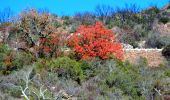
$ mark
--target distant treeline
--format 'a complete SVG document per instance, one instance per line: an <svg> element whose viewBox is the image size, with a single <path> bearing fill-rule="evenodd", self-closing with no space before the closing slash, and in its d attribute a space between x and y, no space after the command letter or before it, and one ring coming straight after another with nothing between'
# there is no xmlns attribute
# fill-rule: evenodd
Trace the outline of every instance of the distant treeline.
<svg viewBox="0 0 170 100"><path fill-rule="evenodd" d="M95 8L94 12L85 11L83 12L76 12L73 16L73 17L80 16L89 16L89 15L97 17L102 17L103 20L105 20L109 18L115 14L116 13L124 13L126 12L137 13L142 11L146 9L143 9L138 6L139 5L134 4L125 4L125 6L121 8L119 7L114 7L107 5L97 5ZM16 15L14 11L9 7L5 8L0 10L0 23L6 22L10 22L11 20L14 16L15 15ZM48 8L39 8L36 10L40 13L48 13L50 12ZM155 5L153 6L152 4L151 7L154 7L158 9L159 8ZM25 8L27 9L23 9L26 10L31 9L29 8ZM59 16L62 17L67 16L65 15L61 15L63 16ZM57 16L59 15L57 14L52 14Z"/></svg>

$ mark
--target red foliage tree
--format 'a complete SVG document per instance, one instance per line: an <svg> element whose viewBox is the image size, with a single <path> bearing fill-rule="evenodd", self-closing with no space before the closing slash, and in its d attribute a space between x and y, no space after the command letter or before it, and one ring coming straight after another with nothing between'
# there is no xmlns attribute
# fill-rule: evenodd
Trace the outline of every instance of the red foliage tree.
<svg viewBox="0 0 170 100"><path fill-rule="evenodd" d="M114 55L117 59L122 60L123 58L123 52L121 44L116 41L114 34L111 30L105 28L102 23L98 22L97 21L95 25L87 25L89 26L83 25L79 26L79 27L74 34L73 33L69 39L69 45L71 48L72 46L74 50L78 55L81 59L85 59L89 58L98 57L102 59L106 59L110 56L108 55Z"/></svg>

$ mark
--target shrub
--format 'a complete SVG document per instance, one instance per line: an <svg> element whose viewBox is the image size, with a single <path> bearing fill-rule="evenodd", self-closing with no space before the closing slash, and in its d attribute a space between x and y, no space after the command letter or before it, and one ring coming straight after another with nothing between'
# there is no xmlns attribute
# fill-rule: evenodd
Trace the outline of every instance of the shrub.
<svg viewBox="0 0 170 100"><path fill-rule="evenodd" d="M61 55L63 51L61 50L64 48L66 41L66 34L64 33L56 33L58 32L54 33L50 35L47 37L40 38L40 44L38 48L39 56L40 57L57 57Z"/></svg>
<svg viewBox="0 0 170 100"><path fill-rule="evenodd" d="M117 63L117 67L110 73L109 74L106 79L106 82L109 87L116 87L120 89L126 94L128 95L128 93L131 97L136 98L138 96L140 96L140 92L138 87L137 84L137 79L139 78L138 69L135 69L136 67L130 64L126 64L126 68L125 66L122 62L122 64L118 62Z"/></svg>
<svg viewBox="0 0 170 100"><path fill-rule="evenodd" d="M78 62L67 57L60 57L62 58L58 58L52 61L50 67L59 74L57 75L63 77L64 77L68 79L71 78L75 80L80 81L84 78L83 72L81 68L81 63Z"/></svg>
<svg viewBox="0 0 170 100"><path fill-rule="evenodd" d="M54 21L54 26L57 28L61 27L63 25L61 23L56 21L55 23Z"/></svg>
<svg viewBox="0 0 170 100"><path fill-rule="evenodd" d="M168 59L170 59L170 45L167 45L162 51L163 56L164 56Z"/></svg>
<svg viewBox="0 0 170 100"><path fill-rule="evenodd" d="M66 26L72 24L72 22L71 17L67 16L62 16L62 18L61 18L63 21L63 26Z"/></svg>
<svg viewBox="0 0 170 100"><path fill-rule="evenodd" d="M69 46L72 47L78 56L78 58L82 59L86 59L91 58L98 57L102 59L104 59L108 58L108 56L113 54L116 58L122 60L123 58L123 52L121 44L117 42L116 41L114 34L111 30L106 29L102 24L103 23L98 22L94 25L81 25L71 37L70 36L69 42Z"/></svg>
<svg viewBox="0 0 170 100"><path fill-rule="evenodd" d="M165 23L169 22L169 18L167 17L163 17L159 19L159 23L160 22L164 24L167 24Z"/></svg>
<svg viewBox="0 0 170 100"><path fill-rule="evenodd" d="M18 51L16 52L11 50L8 46L4 44L0 44L0 65L1 73L5 74L5 75L10 73L15 70L18 70L22 68L26 65L28 65L32 64L33 61L35 61L34 57L32 56L33 55L27 52Z"/></svg>
<svg viewBox="0 0 170 100"><path fill-rule="evenodd" d="M48 36L49 33L53 32L55 28L54 28L51 17L50 17L48 13L39 14L36 10L32 9L21 13L19 17L20 18L19 20L20 22L17 21L14 23L12 25L9 36L9 40L12 40L12 38L16 38L21 41L18 42L24 41L27 42L28 45L26 46L32 46L36 45L39 39L39 37L44 37Z"/></svg>
<svg viewBox="0 0 170 100"><path fill-rule="evenodd" d="M135 25L137 26L133 28L133 29L129 27L125 27L125 28L120 30L121 32L119 36L118 37L120 42L124 42L123 43L132 45L134 48L138 47L138 43L136 42L140 41L141 37L142 39L142 34L140 33L143 33L142 30L143 32L142 27L143 26L137 25L139 26Z"/></svg>
<svg viewBox="0 0 170 100"><path fill-rule="evenodd" d="M97 17L93 14L89 12L86 12L82 13L76 13L74 17L73 18L73 22L77 24L81 24L90 25L94 24L96 20L95 17Z"/></svg>
<svg viewBox="0 0 170 100"><path fill-rule="evenodd" d="M116 65L113 70L109 73L105 74L105 81L106 83L109 87L111 89L115 87L119 89L123 92L123 95L127 95L131 97L132 99L137 100L150 100L152 96L153 98L157 97L152 94L157 92L153 90L155 89L153 88L161 89L161 91L164 91L163 85L156 82L162 82L163 79L164 81L163 74L164 76L163 70L159 69L160 70L156 69L148 68L148 67L146 62L144 58L140 59L140 64L138 65L133 65L129 63L115 62Z"/></svg>
<svg viewBox="0 0 170 100"><path fill-rule="evenodd" d="M153 6L151 7L145 11L147 13L156 14L160 12L159 8L157 6Z"/></svg>
<svg viewBox="0 0 170 100"><path fill-rule="evenodd" d="M66 34L62 32L58 32L57 26L58 27L60 27L61 26L59 22L52 16L48 13L38 13L36 10L32 9L21 13L20 19L13 24L10 30L8 39L9 39L10 42L16 42L15 40L19 40L17 42L16 48L27 48L28 51L30 47L31 48L34 50L31 50L35 53L36 57L54 57L60 55L61 51L62 47L63 48L66 41L65 41L66 39L65 38ZM18 42L20 42L24 43L24 47L23 45L21 46Z"/></svg>
<svg viewBox="0 0 170 100"><path fill-rule="evenodd" d="M4 73L3 72L5 71L7 73L9 73L9 71L6 71L4 70L7 70L10 65L12 64L11 61L10 55L11 51L7 45L5 44L0 44L0 69L1 71L0 72Z"/></svg>
<svg viewBox="0 0 170 100"><path fill-rule="evenodd" d="M75 60L73 60L67 57L58 57L57 59L53 59L50 61L44 60L37 63L37 69L39 69L41 73L42 70L40 69L47 68L45 69L54 73L58 74L58 77L67 79L71 79L70 78L78 82L79 83L85 78L83 74L83 70L81 68L81 63Z"/></svg>
<svg viewBox="0 0 170 100"><path fill-rule="evenodd" d="M69 33L73 33L76 32L76 29L78 25L73 24L70 26Z"/></svg>
<svg viewBox="0 0 170 100"><path fill-rule="evenodd" d="M19 52L14 52L13 57L12 65L15 66L16 66L17 69L20 69L27 65L31 65L35 60L34 56L30 53L29 52L25 52L21 51Z"/></svg>
<svg viewBox="0 0 170 100"><path fill-rule="evenodd" d="M150 33L148 39L147 38L146 43L147 47L152 48L162 48L167 45L170 44L170 37L168 36L160 36L160 34L158 33Z"/></svg>

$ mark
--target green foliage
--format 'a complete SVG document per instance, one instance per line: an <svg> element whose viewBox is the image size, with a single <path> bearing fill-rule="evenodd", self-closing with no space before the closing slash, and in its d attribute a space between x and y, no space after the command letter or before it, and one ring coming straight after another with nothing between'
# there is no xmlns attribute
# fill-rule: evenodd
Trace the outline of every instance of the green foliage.
<svg viewBox="0 0 170 100"><path fill-rule="evenodd" d="M27 65L31 65L35 60L34 56L30 53L28 52L24 52L20 51L22 52L15 52L14 56L13 54L14 58L12 62L12 65L16 66L18 68L16 69L20 69Z"/></svg>
<svg viewBox="0 0 170 100"><path fill-rule="evenodd" d="M5 97L4 98L2 97L2 94L0 94L0 98L1 100L6 100L7 99L7 100L11 100L12 99L12 100L17 100L16 98L21 98L21 95L22 94L21 91L18 88L8 87L5 86L4 88L1 88L2 92L5 93L5 94L3 94L4 95L6 94L8 96ZM7 98L11 98L11 99L7 99ZM11 97L10 97L11 96ZM3 99L2 99L3 98ZM15 98L15 99L14 99Z"/></svg>
<svg viewBox="0 0 170 100"><path fill-rule="evenodd" d="M73 33L76 32L77 25L72 25L69 31L69 33Z"/></svg>
<svg viewBox="0 0 170 100"><path fill-rule="evenodd" d="M20 98L22 93L21 92L18 88L7 88L3 91L9 94L13 97Z"/></svg>
<svg viewBox="0 0 170 100"><path fill-rule="evenodd" d="M145 10L145 13L150 14L156 14L160 12L159 8L155 6L150 7L149 9Z"/></svg>
<svg viewBox="0 0 170 100"><path fill-rule="evenodd" d="M54 27L58 28L62 26L62 24L57 21L54 22Z"/></svg>
<svg viewBox="0 0 170 100"><path fill-rule="evenodd" d="M114 86L120 88L125 94L130 95L135 98L137 97L134 97L139 95L137 94L141 94L140 93L139 89L137 85L137 80L139 77L138 73L135 71L136 69L132 67L129 63L127 66L126 64L126 68L124 68L125 66L121 66L123 67L119 69L119 67L117 70L117 68L112 72L111 72L106 80L106 84L107 83L109 87L113 87Z"/></svg>
<svg viewBox="0 0 170 100"><path fill-rule="evenodd" d="M7 67L10 67L6 65L5 60L8 55L10 55L11 51L7 45L5 44L0 44L0 74L3 74L1 73L6 74L10 73L9 68Z"/></svg>
<svg viewBox="0 0 170 100"><path fill-rule="evenodd" d="M13 71L16 70L14 71L18 70L22 68L26 65L28 65L32 64L35 59L33 58L35 57L31 56L33 55L27 52L18 51L14 51L10 50L10 49L7 45L3 44L0 44L0 69L1 69L0 73L3 74L9 74Z"/></svg>
<svg viewBox="0 0 170 100"><path fill-rule="evenodd" d="M75 80L80 83L80 81L84 79L83 70L81 68L81 63L75 60L71 59L67 57L58 57L57 59L53 59L50 61L45 61L43 64L41 60L38 64L37 62L38 69L42 69L43 67L43 66L49 70L50 71L58 74L58 77L69 79L70 78L74 80Z"/></svg>
<svg viewBox="0 0 170 100"><path fill-rule="evenodd" d="M62 77L71 78L76 79L74 80L79 79L81 79L79 80L83 79L83 72L81 68L81 63L78 62L67 57L60 57L62 58L58 58L53 60L52 61L50 64L50 68L51 66L52 70L57 71L59 76L61 75Z"/></svg>
<svg viewBox="0 0 170 100"><path fill-rule="evenodd" d="M9 47L5 44L0 44L0 70L3 65L4 57L8 55L10 52L10 51Z"/></svg>
<svg viewBox="0 0 170 100"><path fill-rule="evenodd" d="M119 13L119 11L115 16L115 18L113 23L115 23L113 24L121 28L128 27L132 28L139 23L139 19L135 13L129 12L127 11L123 12L123 11Z"/></svg>
<svg viewBox="0 0 170 100"><path fill-rule="evenodd" d="M133 65L129 63L128 62L124 63L117 61L115 61L116 66L112 68L114 69L109 73L105 74L106 76L105 80L107 85L111 89L115 87L119 89L123 92L123 95L127 95L131 97L136 100L143 100L150 99L150 97L152 94L154 88L159 88L164 86L162 85L157 85L157 81L159 81L163 80L163 73L161 69L157 70L148 68L147 66L147 62L144 58L140 58L138 65Z"/></svg>
<svg viewBox="0 0 170 100"><path fill-rule="evenodd" d="M63 26L67 26L71 24L72 24L72 22L69 16L62 16L62 18L64 22L63 21Z"/></svg>
<svg viewBox="0 0 170 100"><path fill-rule="evenodd" d="M162 48L169 44L170 44L170 37L168 36L160 36L160 34L159 33L155 33L151 32L150 34L149 32L148 40L147 38L146 43L147 47L152 48Z"/></svg>
<svg viewBox="0 0 170 100"><path fill-rule="evenodd" d="M164 56L168 59L170 59L170 44L166 46L162 51L163 56Z"/></svg>
<svg viewBox="0 0 170 100"><path fill-rule="evenodd" d="M165 76L170 77L170 72L169 68L170 70L169 66L168 69L167 67L164 73Z"/></svg>
<svg viewBox="0 0 170 100"><path fill-rule="evenodd" d="M159 19L159 23L160 22L164 24L168 23L169 22L169 18L167 17L163 17Z"/></svg>
<svg viewBox="0 0 170 100"><path fill-rule="evenodd" d="M109 71L110 70L112 70L112 66L114 66L114 63L112 62L111 64L109 60L105 61L106 60L102 60L98 58L94 58L96 59L86 60L79 61L82 63L81 67L87 80L96 76L100 74L98 73L103 73L103 74ZM113 65L111 65L112 63Z"/></svg>
<svg viewBox="0 0 170 100"><path fill-rule="evenodd" d="M158 93L153 89L155 88L160 89L161 87L161 93L164 93L166 89L165 84L160 82L164 82L165 75L167 78L169 74L169 72L164 70L167 68L157 69L148 68L146 59L142 58L138 61L138 65L133 65L127 62L122 62L118 60L111 59L103 60L97 59L93 59L89 61L77 61L73 59L71 59L67 57L59 57L55 59L39 59L35 65L35 69L33 73L34 75L33 75L31 74L30 78L35 77L33 76L37 74L38 74L38 78L32 78L35 80L29 84L29 91L33 91L37 93L38 93L38 89L36 83L38 81L43 82L41 83L46 84L49 86L53 86L58 90L64 89L69 95L73 95L74 96L79 98L77 99L96 99L96 95L99 99L107 99L134 100L150 100L153 95L154 94ZM23 86L25 85L23 81L17 81ZM31 97L35 99L36 97L37 96L31 95ZM48 95L48 97L53 97L50 95ZM80 82L82 84L76 84ZM57 91L53 91L54 94ZM164 83L168 84L168 82ZM16 92L19 93L21 92Z"/></svg>

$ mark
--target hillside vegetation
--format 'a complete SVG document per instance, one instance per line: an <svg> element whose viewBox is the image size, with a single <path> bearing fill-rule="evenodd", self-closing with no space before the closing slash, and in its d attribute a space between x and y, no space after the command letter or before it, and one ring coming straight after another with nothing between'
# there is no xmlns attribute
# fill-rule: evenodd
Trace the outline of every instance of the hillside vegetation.
<svg viewBox="0 0 170 100"><path fill-rule="evenodd" d="M170 4L160 9L156 7L151 7L141 11L134 5L121 9L114 10L110 7L105 5L96 7L96 12L94 13L88 12L78 13L73 16L59 16L43 11L40 12L35 9L29 9L22 12L16 17L9 20L4 19L1 15L0 20L0 100L170 100L170 48L169 50L170 42ZM144 49L163 49L163 51L158 52L154 50L146 53L143 51L138 51L132 54L128 49L135 49L133 48Z"/></svg>

